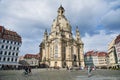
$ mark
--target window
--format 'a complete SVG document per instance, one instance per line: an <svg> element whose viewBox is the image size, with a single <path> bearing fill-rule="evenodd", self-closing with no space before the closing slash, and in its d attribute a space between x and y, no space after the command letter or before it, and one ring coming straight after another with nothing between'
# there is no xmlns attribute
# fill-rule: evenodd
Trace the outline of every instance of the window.
<svg viewBox="0 0 120 80"><path fill-rule="evenodd" d="M16 56L18 56L18 53L16 53Z"/></svg>
<svg viewBox="0 0 120 80"><path fill-rule="evenodd" d="M11 41L11 45L13 42L14 41Z"/></svg>
<svg viewBox="0 0 120 80"><path fill-rule="evenodd" d="M9 43L9 41L6 42Z"/></svg>
<svg viewBox="0 0 120 80"><path fill-rule="evenodd" d="M3 60L4 61L7 59L4 57Z"/></svg>
<svg viewBox="0 0 120 80"><path fill-rule="evenodd" d="M6 46L6 49L8 49L8 46Z"/></svg>
<svg viewBox="0 0 120 80"><path fill-rule="evenodd" d="M55 54L58 54L58 46L56 44L55 49Z"/></svg>
<svg viewBox="0 0 120 80"><path fill-rule="evenodd" d="M2 55L3 51L0 51L0 55Z"/></svg>
<svg viewBox="0 0 120 80"><path fill-rule="evenodd" d="M17 50L19 50L19 47L17 47Z"/></svg>
<svg viewBox="0 0 120 80"><path fill-rule="evenodd" d="M14 55L14 52L11 54Z"/></svg>
<svg viewBox="0 0 120 80"><path fill-rule="evenodd" d="M10 60L13 61L13 58Z"/></svg>
<svg viewBox="0 0 120 80"><path fill-rule="evenodd" d="M12 47L11 45L9 49L10 49L11 51Z"/></svg>
<svg viewBox="0 0 120 80"><path fill-rule="evenodd" d="M15 50L15 47L12 49Z"/></svg>
<svg viewBox="0 0 120 80"><path fill-rule="evenodd" d="M7 51L5 51L4 55L7 55Z"/></svg>
<svg viewBox="0 0 120 80"><path fill-rule="evenodd" d="M5 43L5 40L3 40L3 43Z"/></svg>
<svg viewBox="0 0 120 80"><path fill-rule="evenodd" d="M8 58L7 61L10 61L10 58Z"/></svg>
<svg viewBox="0 0 120 80"><path fill-rule="evenodd" d="M54 57L57 58L58 56L58 47L59 46L55 45L55 53Z"/></svg>
<svg viewBox="0 0 120 80"><path fill-rule="evenodd" d="M15 60L17 63L17 58Z"/></svg>
<svg viewBox="0 0 120 80"><path fill-rule="evenodd" d="M8 55L11 55L11 53L10 51Z"/></svg>
<svg viewBox="0 0 120 80"><path fill-rule="evenodd" d="M58 19L61 20L61 18Z"/></svg>
<svg viewBox="0 0 120 80"><path fill-rule="evenodd" d="M4 46L3 44L1 48L2 48L3 50Z"/></svg>

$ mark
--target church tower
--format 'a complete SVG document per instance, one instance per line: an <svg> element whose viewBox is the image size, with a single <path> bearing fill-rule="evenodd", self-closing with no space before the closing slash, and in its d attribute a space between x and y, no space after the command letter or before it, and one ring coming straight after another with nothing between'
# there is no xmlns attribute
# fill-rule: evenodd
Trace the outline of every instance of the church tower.
<svg viewBox="0 0 120 80"><path fill-rule="evenodd" d="M47 28L44 33L44 40L46 41L48 38Z"/></svg>
<svg viewBox="0 0 120 80"><path fill-rule="evenodd" d="M73 35L71 30L71 26L69 22L65 16L64 14L65 12L64 7L63 9L62 4L58 9L58 14L56 18L57 19L54 19L52 24L51 31L49 34L49 36L47 30L45 30L44 34L44 38L40 45L40 54L42 58L41 63L41 64L45 64L50 67L62 67L60 68L68 66L69 67L80 66L84 67L84 62L83 47L84 45L80 37L80 35L78 27L76 29L76 37L74 40Z"/></svg>

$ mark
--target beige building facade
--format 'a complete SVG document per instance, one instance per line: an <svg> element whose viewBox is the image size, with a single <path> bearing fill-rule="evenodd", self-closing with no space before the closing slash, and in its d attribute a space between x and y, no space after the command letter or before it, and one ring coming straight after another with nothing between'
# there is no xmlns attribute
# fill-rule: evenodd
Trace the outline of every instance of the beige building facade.
<svg viewBox="0 0 120 80"><path fill-rule="evenodd" d="M117 69L120 68L120 33L117 37L116 35L116 38L112 40L112 41L108 46L109 60L109 68Z"/></svg>
<svg viewBox="0 0 120 80"><path fill-rule="evenodd" d="M95 66L99 68L101 68L106 67L107 69L108 61L108 54L105 52L92 51L88 51L85 55L85 62L86 66Z"/></svg>
<svg viewBox="0 0 120 80"><path fill-rule="evenodd" d="M108 50L109 62L109 67L112 67L116 65L116 57L115 44L115 39L114 38L111 42L111 44L110 42L108 46Z"/></svg>
<svg viewBox="0 0 120 80"><path fill-rule="evenodd" d="M25 54L23 61L24 59L29 65L27 66L35 67L39 67L39 61L40 57L39 54Z"/></svg>
<svg viewBox="0 0 120 80"><path fill-rule="evenodd" d="M69 67L79 66L84 67L84 57L83 53L84 55L83 48L84 50L84 45L80 37L80 35L78 27L76 27L76 34L74 39L73 36L71 29L72 29L72 28L69 22L66 18L64 14L65 11L63 7L61 5L58 9L58 14L56 18L56 19L53 20L53 23L51 29L51 33L50 31L49 35L46 29L44 33L44 38L40 45L41 64L43 63L49 66L50 67L62 67L60 68L68 66Z"/></svg>

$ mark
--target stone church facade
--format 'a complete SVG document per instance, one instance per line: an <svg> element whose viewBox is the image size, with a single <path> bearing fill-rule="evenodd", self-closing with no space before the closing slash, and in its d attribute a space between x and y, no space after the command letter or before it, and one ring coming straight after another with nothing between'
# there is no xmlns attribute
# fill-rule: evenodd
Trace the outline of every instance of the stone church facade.
<svg viewBox="0 0 120 80"><path fill-rule="evenodd" d="M73 35L71 31L72 28L69 22L66 18L64 14L65 11L63 7L61 5L58 9L58 14L56 19L54 19L51 29L51 33L50 31L49 35L46 29L44 33L44 38L39 47L40 47L41 63L41 64L43 63L49 66L50 67L62 67L60 68L68 66L69 67L79 66L84 67L84 53L83 48L84 50L84 44L81 39L80 37L80 33L79 32L78 27L76 27L76 33L75 38L74 40Z"/></svg>

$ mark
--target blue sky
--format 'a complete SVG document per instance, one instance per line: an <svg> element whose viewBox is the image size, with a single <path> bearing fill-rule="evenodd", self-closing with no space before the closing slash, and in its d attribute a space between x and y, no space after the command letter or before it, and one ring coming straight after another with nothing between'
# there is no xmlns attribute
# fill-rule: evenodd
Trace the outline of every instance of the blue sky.
<svg viewBox="0 0 120 80"><path fill-rule="evenodd" d="M18 32L22 37L22 45L20 50L21 50L19 55L23 55L27 53L31 53L35 54L39 52L39 45L41 42L43 38L43 34L46 28L50 33L51 26L54 18L55 19L57 15L57 13L58 7L62 4L65 10L65 15L66 17L69 21L72 27L72 33L75 34L75 29L77 25L79 28L82 40L84 43L84 52L86 52L90 50L107 51L108 44L110 43L113 38L115 38L119 33L120 35L120 0L0 0L0 25L1 25L10 30Z"/></svg>

